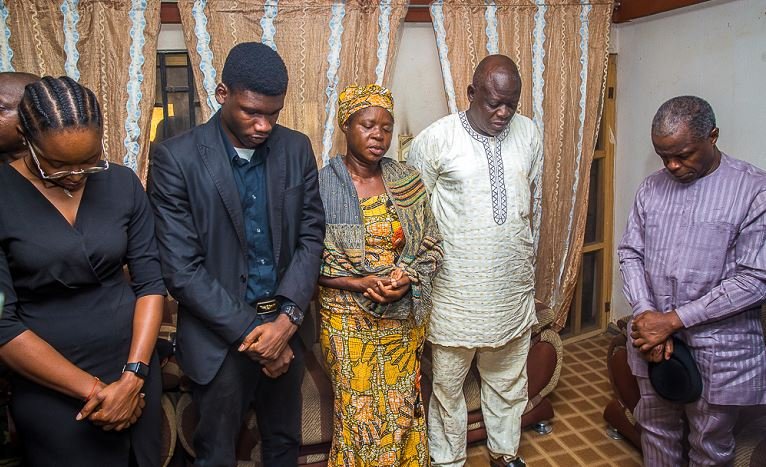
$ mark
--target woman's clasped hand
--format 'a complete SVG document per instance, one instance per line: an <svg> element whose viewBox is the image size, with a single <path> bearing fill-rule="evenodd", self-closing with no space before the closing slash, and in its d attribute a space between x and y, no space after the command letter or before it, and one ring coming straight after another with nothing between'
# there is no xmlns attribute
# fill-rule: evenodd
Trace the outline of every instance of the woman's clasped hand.
<svg viewBox="0 0 766 467"><path fill-rule="evenodd" d="M97 380L93 394L87 399L85 404L76 417L77 420L88 420L106 431L121 431L136 423L141 415L146 404L144 399L145 395L141 390L144 381L133 373L125 372L119 380L109 385Z"/></svg>
<svg viewBox="0 0 766 467"><path fill-rule="evenodd" d="M366 286L363 290L364 296L377 303L385 304L400 300L410 289L410 279L406 272L399 268L394 268L388 277L367 276L357 279Z"/></svg>

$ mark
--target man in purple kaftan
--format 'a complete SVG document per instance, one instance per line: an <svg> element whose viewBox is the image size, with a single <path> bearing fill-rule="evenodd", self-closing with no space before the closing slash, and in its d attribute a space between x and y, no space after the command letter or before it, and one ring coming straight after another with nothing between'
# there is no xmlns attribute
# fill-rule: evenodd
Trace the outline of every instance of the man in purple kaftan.
<svg viewBox="0 0 766 467"><path fill-rule="evenodd" d="M634 414L642 429L642 443L645 466L682 466L683 414L687 417L689 428L689 465L728 465L734 458L733 428L741 406L766 404L766 352L760 318L761 306L766 300L766 172L752 165L721 153L715 145L719 134L712 108L705 100L691 96L681 96L670 100L660 107L652 122L652 142L665 167L646 178L639 187L618 252L625 293L633 313L629 363L638 380L642 397ZM648 361L658 361L671 355L673 334L689 347L702 376L703 390L700 400L686 405L668 402L657 394L648 379Z"/></svg>

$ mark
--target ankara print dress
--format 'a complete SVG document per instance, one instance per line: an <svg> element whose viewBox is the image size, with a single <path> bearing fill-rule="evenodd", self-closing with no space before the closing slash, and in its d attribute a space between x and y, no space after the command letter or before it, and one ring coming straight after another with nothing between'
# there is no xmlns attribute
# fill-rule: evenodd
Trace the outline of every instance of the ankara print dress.
<svg viewBox="0 0 766 467"><path fill-rule="evenodd" d="M334 433L328 466L430 466L426 429L419 389L420 357L425 337L425 323L417 325L413 316L406 319L376 318L360 307L348 291L323 287L320 292L321 314L321 344L334 389ZM365 232L365 261L370 268L394 264L400 251L393 247L393 239L401 234L401 226L387 193L360 200Z"/></svg>

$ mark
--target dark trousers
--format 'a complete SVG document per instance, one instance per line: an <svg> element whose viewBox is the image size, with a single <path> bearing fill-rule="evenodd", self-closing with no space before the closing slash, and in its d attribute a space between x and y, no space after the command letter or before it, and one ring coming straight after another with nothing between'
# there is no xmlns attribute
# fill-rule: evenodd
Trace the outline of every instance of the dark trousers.
<svg viewBox="0 0 766 467"><path fill-rule="evenodd" d="M241 427L250 405L254 407L262 444L263 465L270 467L297 467L301 428L301 384L304 372L304 347L297 334L289 341L295 357L286 373L274 380L263 373L261 365L235 350L230 351L214 379L208 385L194 385L193 398L198 410L199 418L193 441L196 457L194 465L201 467L232 467L237 465L235 453Z"/></svg>

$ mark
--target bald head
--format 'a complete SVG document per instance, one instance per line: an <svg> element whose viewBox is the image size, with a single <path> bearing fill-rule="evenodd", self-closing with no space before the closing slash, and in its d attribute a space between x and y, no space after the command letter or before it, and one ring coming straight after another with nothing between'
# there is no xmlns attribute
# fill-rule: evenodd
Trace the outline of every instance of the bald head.
<svg viewBox="0 0 766 467"><path fill-rule="evenodd" d="M34 74L19 72L0 72L0 163L6 162L14 159L24 154L24 148L22 144L22 140L17 130L19 123L17 109L25 90L25 86L40 79Z"/></svg>
<svg viewBox="0 0 766 467"><path fill-rule="evenodd" d="M31 73L23 72L0 72L0 82L4 85L21 85L23 89L23 87L32 82L36 81L40 79L40 77Z"/></svg>
<svg viewBox="0 0 766 467"><path fill-rule="evenodd" d="M23 95L25 87L28 84L39 80L40 78L34 74L22 72L0 72L0 94L12 101L11 103L15 102L15 106L17 107Z"/></svg>
<svg viewBox="0 0 766 467"><path fill-rule="evenodd" d="M492 81L503 78L507 80L516 80L520 85L521 79L517 66L508 56L496 54L498 55L490 55L481 60L473 74L472 85L476 88L483 86Z"/></svg>
<svg viewBox="0 0 766 467"><path fill-rule="evenodd" d="M472 84L468 86L467 93L470 104L466 114L471 125L475 131L486 136L497 136L507 127L516 111L520 99L521 87L521 81L518 69L514 62L508 57L503 55L489 55L481 61L474 72Z"/></svg>

